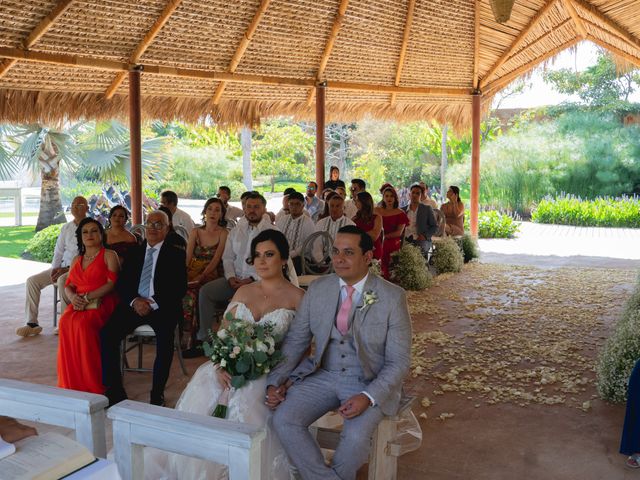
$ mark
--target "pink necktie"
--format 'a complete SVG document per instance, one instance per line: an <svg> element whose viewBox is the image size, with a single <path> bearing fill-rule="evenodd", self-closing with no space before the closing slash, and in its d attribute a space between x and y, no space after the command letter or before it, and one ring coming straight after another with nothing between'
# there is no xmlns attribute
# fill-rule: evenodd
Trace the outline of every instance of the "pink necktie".
<svg viewBox="0 0 640 480"><path fill-rule="evenodd" d="M352 305L352 297L355 290L353 286L346 285L347 295L345 299L342 303L339 311L337 315L336 324L338 329L342 335L346 334L348 330L348 323L349 315Z"/></svg>

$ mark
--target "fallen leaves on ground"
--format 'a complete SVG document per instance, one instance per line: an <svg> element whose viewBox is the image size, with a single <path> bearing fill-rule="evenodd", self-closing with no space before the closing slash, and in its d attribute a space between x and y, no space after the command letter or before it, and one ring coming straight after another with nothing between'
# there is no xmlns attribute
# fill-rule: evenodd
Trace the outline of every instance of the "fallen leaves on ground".
<svg viewBox="0 0 640 480"><path fill-rule="evenodd" d="M589 411L595 394L594 373L595 358L635 278L636 272L628 270L573 268L543 269L528 267L474 263L466 266L462 273L439 276L433 287L425 291L408 293L409 308L414 324L411 378L426 380L433 395L438 396L451 392L465 397L477 407L482 404L512 403L523 407L530 404L563 405ZM422 406L428 408L432 403L422 390ZM454 414L443 413L435 417L441 420L449 418Z"/></svg>

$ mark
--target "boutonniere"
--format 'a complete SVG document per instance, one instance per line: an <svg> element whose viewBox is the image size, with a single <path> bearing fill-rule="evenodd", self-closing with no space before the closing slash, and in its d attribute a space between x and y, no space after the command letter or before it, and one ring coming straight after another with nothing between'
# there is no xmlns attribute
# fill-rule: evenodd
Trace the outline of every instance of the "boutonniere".
<svg viewBox="0 0 640 480"><path fill-rule="evenodd" d="M364 292L363 297L363 303L359 308L360 311L362 311L367 308L367 307L376 303L377 303L378 299L377 293L371 290Z"/></svg>

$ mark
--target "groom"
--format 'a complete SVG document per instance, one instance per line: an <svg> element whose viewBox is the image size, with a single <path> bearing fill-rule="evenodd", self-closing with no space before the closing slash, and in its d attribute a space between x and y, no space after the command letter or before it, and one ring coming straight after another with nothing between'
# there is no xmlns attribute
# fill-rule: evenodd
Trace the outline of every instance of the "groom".
<svg viewBox="0 0 640 480"><path fill-rule="evenodd" d="M267 382L267 405L276 409L272 422L286 452L305 480L354 479L358 468L367 461L374 431L384 415L394 415L398 409L404 377L410 367L411 325L404 290L368 272L373 252L373 242L370 236L355 226L345 226L338 231L332 250L332 261L336 273L314 281L304 297L282 346L285 360L270 373ZM343 416L344 423L341 439L330 466L326 465L317 444L307 428L325 413L336 409ZM315 355L302 358L315 337Z"/></svg>

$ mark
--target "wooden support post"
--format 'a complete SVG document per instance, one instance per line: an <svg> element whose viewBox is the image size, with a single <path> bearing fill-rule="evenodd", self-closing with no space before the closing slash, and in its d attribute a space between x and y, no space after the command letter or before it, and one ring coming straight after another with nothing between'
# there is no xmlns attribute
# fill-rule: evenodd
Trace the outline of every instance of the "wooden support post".
<svg viewBox="0 0 640 480"><path fill-rule="evenodd" d="M318 185L318 192L320 196L324 186L325 158L325 99L326 85L322 83L316 86L316 182Z"/></svg>
<svg viewBox="0 0 640 480"><path fill-rule="evenodd" d="M480 141L481 97L481 92L475 92L472 97L472 150L470 200L470 221L471 233L474 237L478 236L479 191L480 175Z"/></svg>
<svg viewBox="0 0 640 480"><path fill-rule="evenodd" d="M142 224L142 195L141 128L140 78L141 74L140 69L134 69L129 72L129 116L130 138L130 164L131 172L130 187L132 218L132 224Z"/></svg>

